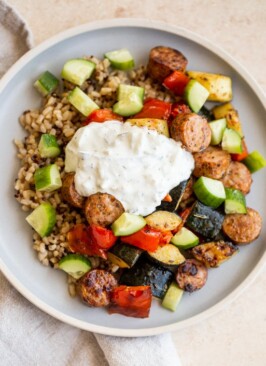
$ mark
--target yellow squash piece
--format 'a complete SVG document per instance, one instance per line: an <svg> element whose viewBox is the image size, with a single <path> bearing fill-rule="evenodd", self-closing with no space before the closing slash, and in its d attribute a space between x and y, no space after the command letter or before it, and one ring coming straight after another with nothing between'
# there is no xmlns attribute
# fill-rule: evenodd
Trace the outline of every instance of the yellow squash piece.
<svg viewBox="0 0 266 366"><path fill-rule="evenodd" d="M166 136L166 137L170 137L169 132L167 121L163 120L164 119L145 118L137 118L133 119L129 119L125 122L129 122L132 126L133 125L140 127L147 127L148 129L155 130L160 134L162 134Z"/></svg>
<svg viewBox="0 0 266 366"><path fill-rule="evenodd" d="M203 72L195 71L187 71L188 76L193 79L197 81L207 89L210 93L207 100L211 101L220 102L227 102L232 100L232 82L230 77L219 74L215 74Z"/></svg>
<svg viewBox="0 0 266 366"><path fill-rule="evenodd" d="M231 103L227 103L220 105L213 108L212 111L215 118L216 119L226 118L227 129L228 128L230 128L238 132L241 137L245 137L244 136L240 119L237 111L233 106Z"/></svg>

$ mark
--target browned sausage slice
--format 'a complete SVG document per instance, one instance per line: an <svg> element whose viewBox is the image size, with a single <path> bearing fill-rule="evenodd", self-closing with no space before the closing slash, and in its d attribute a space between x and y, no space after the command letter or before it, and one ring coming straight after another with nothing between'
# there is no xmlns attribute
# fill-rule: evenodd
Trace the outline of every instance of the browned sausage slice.
<svg viewBox="0 0 266 366"><path fill-rule="evenodd" d="M148 73L151 78L159 82L161 82L170 74L175 70L178 70L184 72L186 68L188 62L185 56L179 51L175 49L168 47L160 46L152 48L149 55L149 59L148 63L147 68Z"/></svg>
<svg viewBox="0 0 266 366"><path fill-rule="evenodd" d="M110 273L104 270L95 269L91 271L86 274L79 280L77 288L78 293L81 298L88 306L97 307L101 307L109 305L110 301L110 294L113 289L117 286L117 281L114 276Z"/></svg>
<svg viewBox="0 0 266 366"><path fill-rule="evenodd" d="M97 193L88 197L85 202L84 208L87 221L91 224L99 225L104 227L109 225L113 223L124 211L124 209L120 201L119 201L112 195L105 193Z"/></svg>
<svg viewBox="0 0 266 366"><path fill-rule="evenodd" d="M224 262L233 256L237 251L237 247L228 242L223 241L221 240L216 242L210 242L201 244L194 247L191 251L194 257L198 260L203 263L208 267L217 267Z"/></svg>
<svg viewBox="0 0 266 366"><path fill-rule="evenodd" d="M193 173L196 177L204 176L215 179L219 179L223 177L227 170L229 166L231 160L230 155L227 151L224 151L218 147L214 147L210 146L205 151L194 154L195 166Z"/></svg>
<svg viewBox="0 0 266 366"><path fill-rule="evenodd" d="M195 259L187 259L185 262L179 265L176 276L176 280L179 287L185 291L190 292L192 292L201 288L204 286L207 280L208 273L207 269L204 264L203 264Z"/></svg>
<svg viewBox="0 0 266 366"><path fill-rule="evenodd" d="M222 227L225 234L233 241L238 244L246 244L251 242L256 239L259 235L262 227L262 219L259 213L255 209L247 208L247 214L232 214L226 215Z"/></svg>
<svg viewBox="0 0 266 366"><path fill-rule="evenodd" d="M61 191L62 199L69 203L73 206L78 208L82 208L83 206L84 201L84 197L80 196L76 190L75 188L74 181L75 174L73 173L69 173L63 179Z"/></svg>
<svg viewBox="0 0 266 366"><path fill-rule="evenodd" d="M245 194L249 193L252 182L252 176L250 172L246 166L243 163L239 162L234 162L232 161L229 166L224 177L221 180L223 183L225 187L237 189L241 191Z"/></svg>
<svg viewBox="0 0 266 366"><path fill-rule="evenodd" d="M209 146L211 139L211 130L207 121L205 118L195 113L187 113L178 115L173 121L170 128L171 137L177 141L181 141L183 145L188 151L193 152L197 152L201 151L205 149Z"/></svg>

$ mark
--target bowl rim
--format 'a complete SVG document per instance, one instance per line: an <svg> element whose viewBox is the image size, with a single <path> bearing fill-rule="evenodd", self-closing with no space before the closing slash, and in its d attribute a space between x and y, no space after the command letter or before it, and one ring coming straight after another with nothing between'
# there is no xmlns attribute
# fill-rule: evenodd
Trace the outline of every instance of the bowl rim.
<svg viewBox="0 0 266 366"><path fill-rule="evenodd" d="M260 86L246 68L233 58L230 54L211 42L207 39L185 28L173 25L160 21L142 18L120 18L116 19L106 19L88 23L68 29L46 40L23 55L6 73L0 81L0 94L18 71L35 57L42 52L54 45L68 38L90 31L98 30L113 27L131 27L152 29L171 33L180 36L197 43L214 53L236 70L251 88L262 104L266 109L266 98ZM20 282L0 257L0 269L8 280L23 296L40 309L55 318L68 324L81 329L97 333L108 335L128 337L138 337L154 335L178 330L193 325L210 317L235 300L256 278L262 270L266 262L266 247L264 252L254 268L244 280L229 294L225 298L209 308L198 314L187 319L170 324L158 327L138 329L125 329L100 326L76 319L55 309L31 293L24 284Z"/></svg>

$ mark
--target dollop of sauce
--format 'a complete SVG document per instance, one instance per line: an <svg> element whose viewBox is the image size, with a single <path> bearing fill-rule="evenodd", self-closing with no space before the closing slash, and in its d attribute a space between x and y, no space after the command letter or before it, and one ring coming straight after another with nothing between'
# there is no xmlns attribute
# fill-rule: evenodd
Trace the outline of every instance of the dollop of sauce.
<svg viewBox="0 0 266 366"><path fill-rule="evenodd" d="M139 127L113 120L102 123L93 122L77 131L66 147L65 156L65 172L75 172L75 188L80 195L87 196L98 192L111 194L122 203L126 212L143 215L147 215L154 211L156 207L171 189L175 187L182 181L188 179L194 167L194 160L191 154L181 147L181 143L144 127Z"/></svg>

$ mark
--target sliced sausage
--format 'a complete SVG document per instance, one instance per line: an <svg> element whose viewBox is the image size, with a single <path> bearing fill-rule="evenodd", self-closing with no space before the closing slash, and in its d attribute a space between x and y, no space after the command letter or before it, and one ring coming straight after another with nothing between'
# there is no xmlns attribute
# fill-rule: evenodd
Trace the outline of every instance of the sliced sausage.
<svg viewBox="0 0 266 366"><path fill-rule="evenodd" d="M84 203L85 198L78 194L78 193L75 188L74 180L75 174L73 173L68 173L64 178L62 184L61 192L62 198L65 201L69 203L73 206L78 208L82 208Z"/></svg>
<svg viewBox="0 0 266 366"><path fill-rule="evenodd" d="M160 46L152 48L149 55L149 59L148 63L147 68L148 73L151 78L159 82L161 82L170 74L175 70L178 70L184 72L186 68L188 62L185 56L179 51L175 49L168 47Z"/></svg>
<svg viewBox="0 0 266 366"><path fill-rule="evenodd" d="M224 177L221 180L225 187L237 189L241 191L245 194L249 193L252 182L252 176L250 172L246 166L242 163L240 162L236 162L232 161L229 166Z"/></svg>
<svg viewBox="0 0 266 366"><path fill-rule="evenodd" d="M101 307L109 305L111 292L117 285L117 281L114 276L110 273L104 270L95 269L87 273L79 280L77 288L78 293L81 298L88 306L97 307Z"/></svg>
<svg viewBox="0 0 266 366"><path fill-rule="evenodd" d="M247 214L230 214L226 215L222 227L225 234L234 242L238 244L246 244L251 242L256 239L259 235L262 227L262 219L259 213L255 209L247 208Z"/></svg>
<svg viewBox="0 0 266 366"><path fill-rule="evenodd" d="M198 260L203 263L208 267L217 267L224 262L233 256L237 251L237 247L228 242L222 240L218 241L214 241L198 245L191 249L193 256Z"/></svg>
<svg viewBox="0 0 266 366"><path fill-rule="evenodd" d="M209 146L211 139L211 130L207 121L205 118L195 113L187 113L178 115L173 121L170 128L171 136L175 141L181 141L183 145L188 151L193 152L197 152L201 151L205 149Z"/></svg>
<svg viewBox="0 0 266 366"><path fill-rule="evenodd" d="M105 227L113 223L124 211L123 205L112 195L105 193L97 193L88 197L85 202L84 207L85 215L87 220L89 224L93 224Z"/></svg>
<svg viewBox="0 0 266 366"><path fill-rule="evenodd" d="M223 177L227 170L229 166L231 159L230 155L227 151L223 151L220 147L215 147L209 146L205 151L194 154L195 166L193 173L196 177L204 176L215 179L219 179Z"/></svg>
<svg viewBox="0 0 266 366"><path fill-rule="evenodd" d="M195 259L187 259L185 262L179 265L176 276L176 280L179 287L185 291L192 292L201 288L204 286L207 280L208 272L206 266L200 262Z"/></svg>

